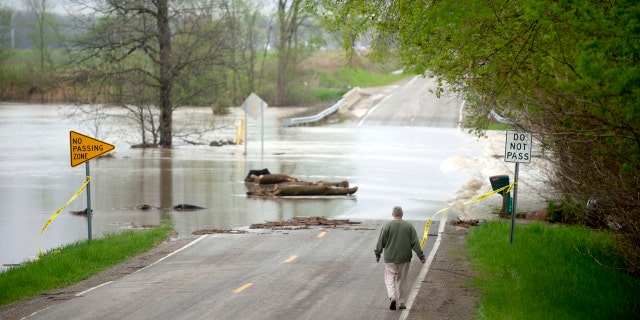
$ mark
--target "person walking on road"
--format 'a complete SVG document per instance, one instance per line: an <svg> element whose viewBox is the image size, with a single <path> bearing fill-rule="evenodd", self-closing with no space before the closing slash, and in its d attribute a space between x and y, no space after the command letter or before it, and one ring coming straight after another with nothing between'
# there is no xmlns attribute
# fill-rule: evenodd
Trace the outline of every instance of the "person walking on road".
<svg viewBox="0 0 640 320"><path fill-rule="evenodd" d="M402 220L403 212L401 206L395 206L392 211L393 220L386 223L382 228L374 251L376 263L380 261L381 254L384 252L385 272L385 282L390 304L389 309L396 310L396 304L399 303L399 309L406 309L408 273L411 259L414 251L422 263L425 264L425 256L421 249L415 228L408 222Z"/></svg>

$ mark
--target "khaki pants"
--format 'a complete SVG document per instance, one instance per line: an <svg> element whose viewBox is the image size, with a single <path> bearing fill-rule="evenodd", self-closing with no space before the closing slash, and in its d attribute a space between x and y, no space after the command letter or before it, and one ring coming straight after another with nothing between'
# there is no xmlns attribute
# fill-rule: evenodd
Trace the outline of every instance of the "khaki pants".
<svg viewBox="0 0 640 320"><path fill-rule="evenodd" d="M385 282L389 298L394 298L399 303L406 303L408 294L407 289L408 273L410 265L410 261L405 263L385 263Z"/></svg>

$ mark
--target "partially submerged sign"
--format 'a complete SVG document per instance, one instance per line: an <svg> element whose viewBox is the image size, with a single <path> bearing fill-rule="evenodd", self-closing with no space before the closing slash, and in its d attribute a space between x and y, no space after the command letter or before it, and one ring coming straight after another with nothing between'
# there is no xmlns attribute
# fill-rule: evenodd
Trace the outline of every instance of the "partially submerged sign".
<svg viewBox="0 0 640 320"><path fill-rule="evenodd" d="M257 95L255 93L251 93L243 103L241 108L245 111L245 115L249 115L251 118L256 119L260 117L261 121L262 135L261 133L262 147L261 145L262 154L264 154L264 111L269 105ZM245 123L244 130L245 152L245 156L247 153L247 144L246 127Z"/></svg>
<svg viewBox="0 0 640 320"><path fill-rule="evenodd" d="M265 109L268 107L268 104L264 101L257 95L255 93L251 93L243 103L242 108L251 118L256 119L260 118Z"/></svg>
<svg viewBox="0 0 640 320"><path fill-rule="evenodd" d="M99 156L116 148L114 145L107 143L85 135L70 130L70 144L71 166L74 167Z"/></svg>

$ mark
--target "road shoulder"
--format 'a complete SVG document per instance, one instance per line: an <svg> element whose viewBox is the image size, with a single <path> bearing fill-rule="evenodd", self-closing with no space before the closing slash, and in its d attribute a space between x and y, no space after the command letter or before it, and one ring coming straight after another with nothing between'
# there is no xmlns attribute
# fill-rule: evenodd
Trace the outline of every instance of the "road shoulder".
<svg viewBox="0 0 640 320"><path fill-rule="evenodd" d="M447 223L445 230L442 234L442 243L422 284L409 313L408 320L461 319L472 319L480 299L476 289L470 284L473 274L470 268L465 245L467 228L457 227Z"/></svg>
<svg viewBox="0 0 640 320"><path fill-rule="evenodd" d="M75 298L77 294L111 281L116 280L152 264L171 253L183 247L196 239L195 237L189 237L170 241L165 241L148 251L108 269L101 272L99 274L70 286L47 292L32 298L23 300L0 308L0 319L7 320L18 320L63 301Z"/></svg>

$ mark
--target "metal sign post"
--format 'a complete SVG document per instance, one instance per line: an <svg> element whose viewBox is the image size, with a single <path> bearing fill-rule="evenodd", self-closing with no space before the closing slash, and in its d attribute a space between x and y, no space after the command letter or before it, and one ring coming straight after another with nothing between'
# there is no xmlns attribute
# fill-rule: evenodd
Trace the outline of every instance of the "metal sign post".
<svg viewBox="0 0 640 320"><path fill-rule="evenodd" d="M514 238L515 220L517 204L517 192L518 186L519 164L522 163L530 163L531 157L532 134L527 132L511 131L506 131L505 155L504 162L514 162L515 166L514 189L513 204L511 212L511 226L510 243L514 243Z"/></svg>
<svg viewBox="0 0 640 320"><path fill-rule="evenodd" d="M518 184L519 166L519 162L516 162L515 165L514 187L514 191L513 198L511 213L511 226L510 239L510 243L513 244L515 239L514 238L515 222L517 203L517 194Z"/></svg>
<svg viewBox="0 0 640 320"><path fill-rule="evenodd" d="M265 102L261 100L260 108L261 112L261 161L263 161L264 157L264 112L265 106L264 108ZM262 162L261 165L262 167Z"/></svg>
<svg viewBox="0 0 640 320"><path fill-rule="evenodd" d="M261 120L261 129L262 143L261 147L262 155L263 157L264 149L264 111L269 105L257 95L255 93L251 93L242 104L242 108L245 112L245 120L247 115L256 120L259 116ZM247 153L247 147L246 128L245 131L245 156ZM247 124L245 121L245 129ZM261 113L258 115L258 111Z"/></svg>
<svg viewBox="0 0 640 320"><path fill-rule="evenodd" d="M88 235L88 240L92 240L92 217L91 196L91 191L90 186L91 182L87 183L86 191L87 197L87 208L86 206L87 213ZM86 166L86 176L90 178L90 166L88 160L85 164Z"/></svg>

